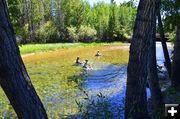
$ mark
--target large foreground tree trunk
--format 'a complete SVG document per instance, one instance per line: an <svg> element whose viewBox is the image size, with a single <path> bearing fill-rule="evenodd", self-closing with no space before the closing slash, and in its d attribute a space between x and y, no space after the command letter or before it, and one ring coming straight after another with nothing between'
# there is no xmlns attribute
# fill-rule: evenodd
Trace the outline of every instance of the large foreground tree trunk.
<svg viewBox="0 0 180 119"><path fill-rule="evenodd" d="M165 37L164 32L162 21L160 11L160 9L157 16L158 16L158 25L160 30L160 34L162 46L164 54L165 61L165 65L169 75L170 78L171 76L171 63L169 55L167 46Z"/></svg>
<svg viewBox="0 0 180 119"><path fill-rule="evenodd" d="M7 96L17 115L19 119L47 119L47 116L44 108L31 82L24 65L22 59L21 59L18 47L16 44L15 35L11 24L10 21L5 2L5 0L0 0L0 84Z"/></svg>
<svg viewBox="0 0 180 119"><path fill-rule="evenodd" d="M156 14L155 13L155 1L157 0L140 0L140 2L138 8L136 19L133 33L133 37L131 42L130 51L130 56L128 65L127 84L126 96L125 109L125 119L147 119L149 118L147 108L147 97L146 93L147 73L148 75L147 66L149 57L150 47L150 41L153 37L153 20Z"/></svg>
<svg viewBox="0 0 180 119"><path fill-rule="evenodd" d="M174 48L174 55L172 69L172 86L176 87L179 86L180 86L180 23L179 21L179 25L177 29L176 40Z"/></svg>
<svg viewBox="0 0 180 119"><path fill-rule="evenodd" d="M154 119L163 119L164 117L164 105L162 95L159 84L158 76L157 71L156 52L156 15L154 18L153 36L153 38L152 39L148 39L151 41L150 46L149 58L148 63L148 81L151 92L152 103L153 107L153 113L152 115ZM156 12L156 14L159 8L159 5L158 0L157 1Z"/></svg>

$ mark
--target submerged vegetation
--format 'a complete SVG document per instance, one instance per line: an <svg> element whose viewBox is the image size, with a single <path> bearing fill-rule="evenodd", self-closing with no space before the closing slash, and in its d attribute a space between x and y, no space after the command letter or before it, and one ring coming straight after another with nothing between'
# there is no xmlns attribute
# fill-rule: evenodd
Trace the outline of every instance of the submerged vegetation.
<svg viewBox="0 0 180 119"><path fill-rule="evenodd" d="M107 43L99 44L95 43L91 45L84 44L83 47L65 48L61 48L55 51L51 52L46 52L36 53L28 56L28 55L23 58L24 61L30 76L33 84L44 105L47 112L49 118L60 118L71 117L75 116L79 113L79 109L75 101L87 97L79 88L78 82L75 80L85 80L81 77L74 77L77 76L82 76L83 70L82 68L74 65L76 57L80 55L81 61L88 59L92 63L97 60L99 60L102 62L117 64L127 64L128 58L128 46L125 44L119 43L105 44ZM16 117L16 116L5 95L1 89L0 93L1 101L0 108L0 112L3 119L7 113L7 117ZM101 52L103 56L99 58L95 57L97 50ZM28 45L25 47L35 47L37 46ZM59 44L59 46L64 46L62 45ZM42 45L37 45L38 47Z"/></svg>
<svg viewBox="0 0 180 119"><path fill-rule="evenodd" d="M0 68L0 118L40 119L79 118L124 118L145 119L151 117L157 119L164 117L164 101L168 103L179 103L180 97L179 95L180 77L179 73L180 69L180 26L179 20L180 16L180 2L177 0L140 0L138 7L135 4L134 0L118 4L113 0L109 3L101 2L91 5L85 0L0 0L0 31ZM160 61L157 57L159 51L155 40L161 40L163 52L159 54L164 55L165 59ZM170 59L169 50L165 40L174 42L174 49L172 59ZM22 56L22 60L19 53L17 44L19 44L19 48ZM131 42L130 51L129 46L127 42ZM164 57L160 55L160 60Z"/></svg>
<svg viewBox="0 0 180 119"><path fill-rule="evenodd" d="M114 107L110 102L110 100L109 100L104 96L103 95L101 92L98 94L97 95L96 100L90 99L90 97L86 93L85 91L86 97L84 98L85 102L81 102L76 100L76 103L78 106L79 111L83 118L103 118L105 117L109 119L118 118L118 119L123 118L124 107L123 106L124 104L118 106L119 107ZM123 100L121 101L124 103ZM116 113L115 111L116 109Z"/></svg>

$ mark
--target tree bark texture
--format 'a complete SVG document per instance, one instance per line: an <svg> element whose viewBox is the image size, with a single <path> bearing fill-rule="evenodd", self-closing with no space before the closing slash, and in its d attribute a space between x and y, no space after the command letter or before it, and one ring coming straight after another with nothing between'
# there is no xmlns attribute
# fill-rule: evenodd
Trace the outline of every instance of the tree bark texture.
<svg viewBox="0 0 180 119"><path fill-rule="evenodd" d="M0 0L0 84L8 98L15 111L16 112L19 119L47 119L47 115L39 97L38 96L31 82L24 65L21 57L19 51L18 47L16 43L15 34L11 23L10 22L9 16L8 14L6 5L5 0Z"/></svg>
<svg viewBox="0 0 180 119"><path fill-rule="evenodd" d="M179 21L179 25L177 29L176 38L174 49L173 66L172 64L172 86L176 87L179 86L180 86L180 23Z"/></svg>
<svg viewBox="0 0 180 119"><path fill-rule="evenodd" d="M130 55L127 72L127 88L126 92L125 109L125 119L149 119L149 117L147 109L147 101L146 88L147 78L148 72L147 67L149 56L151 39L153 38L153 23L155 15L155 1L157 0L140 0L137 13L134 29L133 33L133 37L131 42L130 51Z"/></svg>
<svg viewBox="0 0 180 119"><path fill-rule="evenodd" d="M164 109L163 97L162 96L161 90L159 84L158 76L157 72L157 68L156 53L156 16L154 16L153 38L152 39L148 39L151 41L150 46L149 58L148 63L148 81L151 93L151 95L153 108L152 112L154 113L152 115L154 119L161 119L165 118L164 116L164 112L166 112L162 109ZM157 0L156 7L156 14L159 9L159 5L158 0Z"/></svg>
<svg viewBox="0 0 180 119"><path fill-rule="evenodd" d="M160 9L157 16L158 16L158 25L160 30L160 34L162 46L164 54L165 62L165 66L168 72L170 78L171 76L171 63L169 55L167 46L165 37L164 32L162 21L160 11Z"/></svg>

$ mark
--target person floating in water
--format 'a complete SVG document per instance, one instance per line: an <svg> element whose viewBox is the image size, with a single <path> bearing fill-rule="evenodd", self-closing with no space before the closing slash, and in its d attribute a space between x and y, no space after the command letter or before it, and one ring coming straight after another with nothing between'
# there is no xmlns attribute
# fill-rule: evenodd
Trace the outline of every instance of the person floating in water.
<svg viewBox="0 0 180 119"><path fill-rule="evenodd" d="M76 64L79 65L83 63L80 61L80 57L78 56L76 60Z"/></svg>
<svg viewBox="0 0 180 119"><path fill-rule="evenodd" d="M98 50L95 56L98 56L96 57L101 56L100 51Z"/></svg>
<svg viewBox="0 0 180 119"><path fill-rule="evenodd" d="M88 68L88 60L85 60L85 62L83 66L83 68Z"/></svg>
<svg viewBox="0 0 180 119"><path fill-rule="evenodd" d="M83 68L89 69L93 69L92 68L88 63L88 60L85 60L85 64L84 62Z"/></svg>

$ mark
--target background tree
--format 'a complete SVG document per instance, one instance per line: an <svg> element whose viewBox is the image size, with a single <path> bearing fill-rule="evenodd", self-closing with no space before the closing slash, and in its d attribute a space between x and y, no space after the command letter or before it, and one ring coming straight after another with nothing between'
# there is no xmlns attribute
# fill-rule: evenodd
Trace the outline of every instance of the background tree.
<svg viewBox="0 0 180 119"><path fill-rule="evenodd" d="M10 12L11 20L16 31L17 38L19 43L38 43L61 42L75 42L79 41L84 42L103 41L107 41L108 38L110 42L116 40L120 41L126 40L129 42L131 38L132 34L132 29L134 22L135 18L136 8L132 2L123 3L119 5L114 2L110 6L108 3L100 2L92 6L87 2L83 0L7 0L8 4L8 8ZM92 33L87 33L82 38L82 27L86 31L91 29ZM96 34L94 35L95 31L96 29ZM110 38L112 36L115 38Z"/></svg>
<svg viewBox="0 0 180 119"><path fill-rule="evenodd" d="M17 115L19 119L47 119L47 116L45 110L41 101L37 95L37 94L31 82L26 70L19 52L18 46L16 45L16 41L14 31L12 26L10 22L9 16L7 11L6 4L4 0L0 0L0 18L1 16L0 23L0 74L0 84L7 96Z"/></svg>
<svg viewBox="0 0 180 119"><path fill-rule="evenodd" d="M168 50L165 37L164 30L161 18L160 9L157 15L158 17L158 23L160 34L162 46L165 59L165 65L167 69L169 76L170 78L171 76L171 60L170 59Z"/></svg>
<svg viewBox="0 0 180 119"><path fill-rule="evenodd" d="M119 7L119 24L120 26L119 31L119 35L122 40L124 40L131 39L132 37L132 31L134 24L136 13L136 7L134 6L132 1L130 1L126 3L122 3Z"/></svg>
<svg viewBox="0 0 180 119"><path fill-rule="evenodd" d="M108 36L111 40L117 37L118 33L116 32L119 30L118 15L118 10L119 12L117 5L114 3L112 3L110 8L109 21L108 32Z"/></svg>
<svg viewBox="0 0 180 119"><path fill-rule="evenodd" d="M161 14L164 14L162 18L162 20L164 24L164 28L165 34L168 38L169 40L174 42L176 38L175 39L176 33L176 31L180 17L179 11L180 9L180 1L178 0L162 0Z"/></svg>

